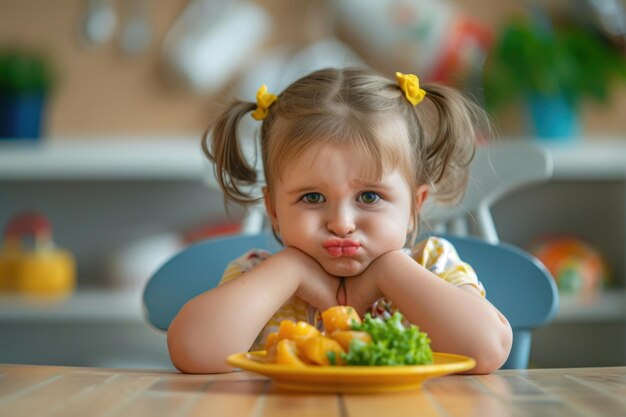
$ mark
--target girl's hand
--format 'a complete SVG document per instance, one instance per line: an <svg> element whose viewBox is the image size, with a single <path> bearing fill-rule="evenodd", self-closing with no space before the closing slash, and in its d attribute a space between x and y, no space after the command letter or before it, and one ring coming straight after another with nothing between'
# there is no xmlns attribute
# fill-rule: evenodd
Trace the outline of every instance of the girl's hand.
<svg viewBox="0 0 626 417"><path fill-rule="evenodd" d="M392 258L391 254L402 251L391 251L384 254L372 261L365 271L358 275L345 278L345 294L346 304L355 308L360 316L363 316L372 305L376 301L384 296L378 287L377 282L377 276L387 269L389 263Z"/></svg>
<svg viewBox="0 0 626 417"><path fill-rule="evenodd" d="M279 255L289 257L290 261L295 261L299 267L299 285L295 295L321 311L323 311L338 304L337 295L340 279L327 273L316 260L297 248L292 247L288 247L279 253Z"/></svg>

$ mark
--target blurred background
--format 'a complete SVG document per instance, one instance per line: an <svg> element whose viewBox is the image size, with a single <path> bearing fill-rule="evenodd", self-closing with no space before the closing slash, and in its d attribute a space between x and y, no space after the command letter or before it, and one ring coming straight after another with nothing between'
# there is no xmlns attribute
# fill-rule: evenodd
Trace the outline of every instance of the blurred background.
<svg viewBox="0 0 626 417"><path fill-rule="evenodd" d="M205 237L238 232L242 213L234 208L227 213L198 143L214 112L234 96L252 101L261 82L277 93L301 75L326 66L368 65L392 77L395 71L415 73L424 81L446 82L463 90L488 110L498 133L497 141L531 141L547 148L555 160L552 180L517 192L498 202L492 210L501 239L558 261L555 271L563 297L557 320L536 335L531 362L544 367L626 364L626 118L626 0L376 0L246 0L223 2L216 0L0 0L0 223L4 243L0 251L0 362L43 363L113 366L169 366L163 336L147 328L142 319L139 292L152 271L186 244ZM17 258L27 266L24 278L6 271ZM44 264L35 256L43 251L51 256ZM251 135L256 124L246 122L242 128ZM575 341L584 332L586 342Z"/></svg>
<svg viewBox="0 0 626 417"><path fill-rule="evenodd" d="M43 55L53 72L45 117L45 134L50 137L103 134L173 134L202 132L214 105L224 100L255 71L262 70L272 77L264 81L277 90L281 85L270 85L286 65L294 73L299 63L305 72L312 63L289 61L305 48L318 48L307 55L308 60L332 63L349 63L352 53L385 73L392 73L398 69L413 70L423 79L456 81L472 72L482 70L482 56L500 43L502 36L515 18L529 18L533 30L544 33L544 46L558 29L568 25L580 29L590 40L600 35L602 43L616 52L624 49L624 3L619 1L570 0L545 1L533 0L514 1L462 0L439 2L385 1L378 5L363 5L354 0L229 2L228 6L215 1L87 0L63 0L52 3L35 0L1 0L0 45L3 49ZM581 103L582 132L591 135L613 135L625 127L623 117L626 104L626 86L623 81L610 84L610 97L601 102L586 100ZM519 112L498 115L503 136L529 134ZM316 43L322 40L345 43L324 48ZM586 67L585 76L592 77L598 73ZM541 62L526 64L539 71ZM570 59L563 53L563 61Z"/></svg>

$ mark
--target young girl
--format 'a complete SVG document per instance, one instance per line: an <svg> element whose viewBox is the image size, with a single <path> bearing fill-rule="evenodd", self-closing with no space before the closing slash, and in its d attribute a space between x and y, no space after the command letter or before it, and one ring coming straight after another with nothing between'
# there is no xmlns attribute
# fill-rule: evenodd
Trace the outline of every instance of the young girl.
<svg viewBox="0 0 626 417"><path fill-rule="evenodd" d="M471 356L477 363L473 373L489 373L499 368L508 357L513 336L508 321L484 298L485 293L472 268L461 260L450 243L435 236L416 244L420 208L429 195L443 201L457 201L463 194L477 131L486 120L483 112L453 89L439 85L420 85L416 76L397 73L395 82L366 69L321 69L296 81L276 97L261 86L255 103L236 101L221 115L203 141L203 149L215 166L218 179L227 199L246 205L258 201L247 191L259 182L257 172L245 157L237 130L240 120L248 113L261 122L260 147L265 179L264 202L274 232L285 248L274 255L254 249L230 263L219 286L188 301L173 321L167 334L171 361L181 371L191 373L211 373L231 370L224 360L230 353L262 349L265 336L283 319L304 320L317 325L318 312L338 304L354 306L360 314L386 315L397 309L429 335L434 350Z"/></svg>

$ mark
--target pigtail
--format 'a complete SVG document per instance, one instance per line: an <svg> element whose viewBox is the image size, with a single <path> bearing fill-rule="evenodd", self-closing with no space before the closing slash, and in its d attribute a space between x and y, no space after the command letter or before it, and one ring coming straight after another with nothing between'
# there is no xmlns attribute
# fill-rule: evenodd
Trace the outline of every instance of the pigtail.
<svg viewBox="0 0 626 417"><path fill-rule="evenodd" d="M238 130L241 119L245 114L252 111L256 108L256 104L249 102L235 101L224 111L206 131L202 140L202 149L207 158L212 162L216 178L220 187L225 195L226 199L244 205L248 205L261 200L247 190L257 183L257 173L254 166L247 161L242 148Z"/></svg>
<svg viewBox="0 0 626 417"><path fill-rule="evenodd" d="M474 156L477 139L479 134L489 133L489 124L487 114L477 105L452 88L437 84L430 84L423 87L426 92L426 97L432 104L436 114L435 123L432 127L432 134L426 136L422 144L421 154L425 165L422 171L424 178L418 178L418 182L430 184L435 197L439 202L451 204L458 202L463 196L469 174L469 165Z"/></svg>

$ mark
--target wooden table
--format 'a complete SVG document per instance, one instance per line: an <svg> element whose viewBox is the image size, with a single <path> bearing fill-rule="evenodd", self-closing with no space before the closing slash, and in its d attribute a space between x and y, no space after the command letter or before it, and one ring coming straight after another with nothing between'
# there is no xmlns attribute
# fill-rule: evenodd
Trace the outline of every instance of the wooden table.
<svg viewBox="0 0 626 417"><path fill-rule="evenodd" d="M245 372L216 375L183 375L172 372L48 366L0 365L0 416L91 416L137 416L215 416L226 417L249 416L316 416L400 417L405 416L517 416L624 416L626 408L626 367L501 371L485 376L448 376L428 381L421 390L374 395L301 394L282 390L265 377Z"/></svg>

